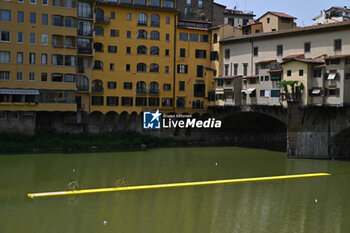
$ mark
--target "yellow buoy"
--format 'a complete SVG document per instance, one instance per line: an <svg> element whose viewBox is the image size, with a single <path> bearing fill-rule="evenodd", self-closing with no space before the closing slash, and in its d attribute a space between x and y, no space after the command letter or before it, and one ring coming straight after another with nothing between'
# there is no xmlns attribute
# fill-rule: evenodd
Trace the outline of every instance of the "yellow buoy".
<svg viewBox="0 0 350 233"><path fill-rule="evenodd" d="M328 173L312 173L310 174L289 175L279 176L264 177L248 178L230 179L224 180L206 181L194 182L178 183L164 184L148 185L134 186L125 187L109 188L91 189L71 191L59 191L55 192L35 193L27 194L27 196L33 199L35 198L44 197L62 196L71 195L76 195L97 193L118 192L127 191L142 190L151 189L174 188L178 187L199 186L207 185L226 184L236 183L255 182L265 181L280 180L290 179L305 178L317 177L326 176L332 175Z"/></svg>

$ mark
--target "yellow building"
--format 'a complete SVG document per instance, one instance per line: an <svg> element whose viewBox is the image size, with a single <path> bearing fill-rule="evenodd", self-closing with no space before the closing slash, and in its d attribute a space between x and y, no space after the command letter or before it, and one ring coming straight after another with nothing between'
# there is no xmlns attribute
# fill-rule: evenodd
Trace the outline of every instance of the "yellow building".
<svg viewBox="0 0 350 233"><path fill-rule="evenodd" d="M58 1L16 0L2 1L0 7L0 30L1 34L0 45L0 108L1 114L0 118L20 118L20 111L24 111L26 115L35 114L32 112L41 111L76 111L75 96L76 98L76 40L77 4L75 0Z"/></svg>
<svg viewBox="0 0 350 233"><path fill-rule="evenodd" d="M216 70L214 66L211 66L211 62L210 58L211 54L211 35L209 29L210 23L205 21L187 20L182 19L178 22L177 27L176 50L176 79L175 88L176 108L177 112L198 113L206 112L209 101L214 101L213 94L210 98L210 91L214 90L214 78Z"/></svg>
<svg viewBox="0 0 350 233"><path fill-rule="evenodd" d="M173 7L174 3L168 0L147 2L135 0L133 4L127 4L123 2L117 3L97 1L95 6L94 43L94 56L92 77L91 104L90 112L99 111L103 113L114 112L121 113L125 111L129 113L157 109L173 111L174 105L174 67L175 19L176 11Z"/></svg>

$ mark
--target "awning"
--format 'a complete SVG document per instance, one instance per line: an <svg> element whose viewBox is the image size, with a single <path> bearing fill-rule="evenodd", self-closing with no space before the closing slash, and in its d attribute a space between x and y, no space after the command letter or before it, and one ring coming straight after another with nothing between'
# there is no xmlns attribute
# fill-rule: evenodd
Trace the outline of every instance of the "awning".
<svg viewBox="0 0 350 233"><path fill-rule="evenodd" d="M336 73L329 73L328 78L328 80L334 80L336 76Z"/></svg>
<svg viewBox="0 0 350 233"><path fill-rule="evenodd" d="M312 89L312 94L320 94L321 90L319 89L314 89L313 91Z"/></svg>
<svg viewBox="0 0 350 233"><path fill-rule="evenodd" d="M247 94L251 94L255 89L256 88L247 88L249 89L243 90L241 91Z"/></svg>
<svg viewBox="0 0 350 233"><path fill-rule="evenodd" d="M39 91L38 90L28 89L0 89L0 94L5 94L22 95L39 95Z"/></svg>

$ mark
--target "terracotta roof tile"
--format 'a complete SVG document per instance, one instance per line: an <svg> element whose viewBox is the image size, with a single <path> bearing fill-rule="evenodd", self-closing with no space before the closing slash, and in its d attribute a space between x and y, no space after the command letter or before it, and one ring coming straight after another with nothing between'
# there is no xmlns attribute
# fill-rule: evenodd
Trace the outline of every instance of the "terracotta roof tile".
<svg viewBox="0 0 350 233"><path fill-rule="evenodd" d="M269 11L269 13L276 15L280 17L288 18L297 19L297 18L287 14L283 13L284 12L279 12Z"/></svg>
<svg viewBox="0 0 350 233"><path fill-rule="evenodd" d="M342 58L350 57L350 54L341 54L337 55L329 56L324 59L329 60L335 59Z"/></svg>
<svg viewBox="0 0 350 233"><path fill-rule="evenodd" d="M271 60L264 60L257 62L260 63L269 63L277 60L275 59Z"/></svg>
<svg viewBox="0 0 350 233"><path fill-rule="evenodd" d="M283 60L297 58L305 58L305 54L291 54L291 55L284 57Z"/></svg>

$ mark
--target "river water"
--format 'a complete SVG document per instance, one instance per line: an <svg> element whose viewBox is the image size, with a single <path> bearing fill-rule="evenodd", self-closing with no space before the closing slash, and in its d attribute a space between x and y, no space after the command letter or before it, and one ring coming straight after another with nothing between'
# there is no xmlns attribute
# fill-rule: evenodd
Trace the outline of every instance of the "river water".
<svg viewBox="0 0 350 233"><path fill-rule="evenodd" d="M350 163L345 161L307 160L287 159L283 153L264 150L230 147L166 148L137 151L98 153L0 155L0 233L7 233L149 233L255 233L259 232L274 233L300 232L323 233L350 233ZM26 197L26 193L67 190L68 180L79 180L84 188L93 188L112 187L117 177L125 177L129 185L155 184L268 176L309 173L328 172L333 176L291 180L206 186L100 194L90 194L78 196L31 199Z"/></svg>

